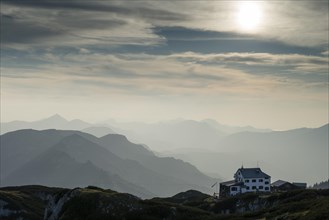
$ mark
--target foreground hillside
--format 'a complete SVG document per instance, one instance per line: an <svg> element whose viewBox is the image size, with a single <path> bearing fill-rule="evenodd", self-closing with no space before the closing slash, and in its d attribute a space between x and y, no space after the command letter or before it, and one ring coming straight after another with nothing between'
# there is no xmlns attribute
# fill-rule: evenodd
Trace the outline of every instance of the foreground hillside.
<svg viewBox="0 0 329 220"><path fill-rule="evenodd" d="M187 191L168 198L156 198L148 200L143 200L130 194L120 193L110 190L105 190L97 187L77 188L73 189L57 188L52 188L41 186L23 186L19 187L10 187L0 188L0 219L50 219L54 220L59 219L134 219L204 219L208 220L217 219L311 219L329 219L329 190L300 190L292 192L280 193L268 195L262 195L250 194L237 197L222 199L219 201L214 200L211 196L192 190Z"/></svg>

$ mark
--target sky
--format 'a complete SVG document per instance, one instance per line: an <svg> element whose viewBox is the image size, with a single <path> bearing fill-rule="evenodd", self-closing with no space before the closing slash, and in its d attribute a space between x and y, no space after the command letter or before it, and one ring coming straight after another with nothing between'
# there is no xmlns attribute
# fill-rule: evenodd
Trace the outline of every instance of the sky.
<svg viewBox="0 0 329 220"><path fill-rule="evenodd" d="M212 0L208 1L166 0L138 1L34 0L1 0L1 121L6 122L14 120L37 120L57 113L69 119L78 118L89 121L98 121L112 118L121 121L136 121L151 122L181 118L199 120L211 118L228 125L250 125L261 128L286 129L301 127L318 127L328 122L328 58L328 1L226 1Z"/></svg>

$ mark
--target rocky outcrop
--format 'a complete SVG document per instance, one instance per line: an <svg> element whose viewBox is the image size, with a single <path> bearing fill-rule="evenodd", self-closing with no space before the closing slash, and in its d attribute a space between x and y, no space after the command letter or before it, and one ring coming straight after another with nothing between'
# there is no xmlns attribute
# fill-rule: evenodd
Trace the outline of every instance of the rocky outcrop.
<svg viewBox="0 0 329 220"><path fill-rule="evenodd" d="M14 215L16 215L22 212L22 210L13 210L9 208L7 208L8 202L4 201L5 200L0 200L0 217L8 217Z"/></svg>
<svg viewBox="0 0 329 220"><path fill-rule="evenodd" d="M48 195L47 200L47 207L45 208L44 219L45 220L55 220L59 219L59 216L65 203L80 193L80 188L76 188L66 193L61 197L56 196Z"/></svg>

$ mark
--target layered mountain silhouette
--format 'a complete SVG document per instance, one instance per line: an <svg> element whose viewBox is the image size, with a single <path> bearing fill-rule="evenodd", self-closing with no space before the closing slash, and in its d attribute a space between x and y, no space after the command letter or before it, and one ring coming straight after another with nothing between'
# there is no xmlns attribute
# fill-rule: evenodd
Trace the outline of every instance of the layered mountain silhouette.
<svg viewBox="0 0 329 220"><path fill-rule="evenodd" d="M69 121L57 114L56 114L48 118L37 121L30 122L20 121L16 121L5 123L1 123L1 134L2 134L12 131L24 129L34 129L39 130L50 129L73 130L79 130L83 132L91 134L97 137L101 137L110 134L119 133L124 135L134 142L146 144L156 151L162 151L172 149L179 149L184 148L209 149L216 148L222 138L230 134L248 131L255 132L269 132L269 129L259 129L248 126L244 127L229 126L218 123L216 120L211 119L207 119L200 121L188 120L180 119L155 123L142 123L138 122L130 123L119 123L113 120L106 121L101 124L93 124L77 119Z"/></svg>
<svg viewBox="0 0 329 220"><path fill-rule="evenodd" d="M192 120L179 120L177 121L171 121L151 124L141 123L120 123L114 124L115 127L121 129L118 133L124 134L135 142L143 143L149 146L153 149L157 151L161 151L165 150L183 148L199 148L206 149L213 148L217 146L221 138L227 134L210 125L206 123Z"/></svg>
<svg viewBox="0 0 329 220"><path fill-rule="evenodd" d="M11 185L40 184L51 186L59 186L66 187L94 185L110 188L123 192L128 192L146 198L157 196L168 196L192 188L200 190L204 192L209 192L209 187L213 180L199 171L192 165L173 158L161 158L156 156L144 146L131 143L124 136L115 134L107 135L101 138L78 131L62 130L46 130L38 131L30 129L16 131L7 133L1 136L1 186Z"/></svg>
<svg viewBox="0 0 329 220"><path fill-rule="evenodd" d="M213 127L227 134L231 134L243 132L270 132L273 130L269 129L261 129L250 126L242 126L244 127L236 126L231 126L218 123L216 120L210 119L206 119L201 121L204 122Z"/></svg>
<svg viewBox="0 0 329 220"><path fill-rule="evenodd" d="M78 119L73 120L69 121L57 114L54 115L49 117L41 120L31 122L21 121L14 121L5 123L1 123L1 134L3 134L12 131L24 129L34 129L38 130L51 129L74 130L81 130L92 126L92 124L83 121Z"/></svg>
<svg viewBox="0 0 329 220"><path fill-rule="evenodd" d="M110 123L110 125L114 127L117 132L126 136L130 139L137 143L144 143L151 147L154 150L160 152L181 149L199 149L208 150L217 148L222 139L228 135L243 132L270 132L270 129L260 129L249 126L242 127L223 125L212 119L206 119L201 121L178 119L177 120L158 122L160 123L142 123L138 122L126 123L120 123L110 120L103 123Z"/></svg>
<svg viewBox="0 0 329 220"><path fill-rule="evenodd" d="M1 132L6 134L1 137L1 161L6 167L2 168L1 178L7 177L6 181L16 181L12 173L40 155L53 148L57 144L62 145L57 147L79 165L92 165L112 178L120 177L119 182L125 181L129 184L143 188L146 194L156 195L160 192L166 197L173 188L187 186L208 186L209 178L204 176L198 169L209 175L224 179L231 179L236 169L242 165L249 166L260 166L275 179L283 179L288 181L303 182L313 184L327 178L328 166L328 124L318 128L303 128L285 131L274 131L249 127L233 127L220 124L214 120L208 119L202 121L182 120L177 120L151 124L141 123L118 123L112 120L110 124L96 125L78 120L68 121L57 114L49 118L34 122L10 122L1 124ZM110 165L99 161L80 157L76 158L84 145L97 149L95 158L102 154L107 155L102 150L113 154L115 163ZM65 131L57 130L38 131L32 130L24 130L6 133L8 131L22 128L45 129L45 128L70 129ZM71 148L63 148L70 135L72 140ZM73 148L75 142L82 144L77 149ZM94 155L84 147L84 154ZM171 157L157 157L157 155L166 155ZM143 176L145 180L141 181L139 176ZM208 192L204 187L201 191ZM144 144L135 144L130 141ZM120 133L126 136L120 135L114 133ZM135 172L127 172L131 169ZM197 169L190 164L196 165ZM133 169L137 167L140 171ZM81 132L72 130L81 130ZM154 150L155 154L150 149Z"/></svg>
<svg viewBox="0 0 329 220"><path fill-rule="evenodd" d="M240 165L251 166L260 166L275 179L283 179L298 182L305 182L313 184L327 178L328 174L328 124L317 128L304 128L285 131L259 132L243 132L230 135L222 138L216 149L206 151L202 150L188 151L186 149L173 151L170 155L187 161L195 165L204 172L217 174L226 179L232 178L232 174Z"/></svg>

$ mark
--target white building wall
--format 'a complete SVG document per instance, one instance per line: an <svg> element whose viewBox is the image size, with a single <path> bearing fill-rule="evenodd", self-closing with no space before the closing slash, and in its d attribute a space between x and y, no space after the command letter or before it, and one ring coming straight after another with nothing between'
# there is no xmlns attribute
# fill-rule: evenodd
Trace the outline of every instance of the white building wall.
<svg viewBox="0 0 329 220"><path fill-rule="evenodd" d="M246 191L249 192L257 191L268 192L270 191L270 185L271 181L269 177L268 179L262 178L247 178L249 179L242 178L242 182L243 181L245 186L247 187Z"/></svg>
<svg viewBox="0 0 329 220"><path fill-rule="evenodd" d="M238 182L244 182L244 186L245 184L246 188L243 187L241 191L241 193L250 192L254 192L258 191L263 192L270 192L271 190L270 183L271 185L271 178L244 178L240 172L239 170L234 176L235 180Z"/></svg>

